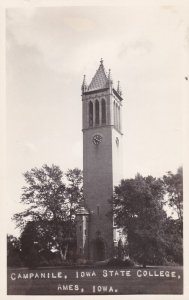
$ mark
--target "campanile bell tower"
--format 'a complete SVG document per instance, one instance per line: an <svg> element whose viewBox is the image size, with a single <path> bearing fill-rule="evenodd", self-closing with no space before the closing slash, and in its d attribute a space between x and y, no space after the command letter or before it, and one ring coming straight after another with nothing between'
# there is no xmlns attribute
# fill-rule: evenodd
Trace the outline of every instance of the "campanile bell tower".
<svg viewBox="0 0 189 300"><path fill-rule="evenodd" d="M112 199L114 186L118 184L122 178L122 116L122 95L119 83L119 81L115 90L110 71L107 75L101 58L99 67L89 85L87 85L85 75L82 85L82 104L83 158L84 194L86 207L89 213L88 219L87 242L87 257L92 260L97 261L104 260L111 257L113 253L114 240L113 233L113 224L112 205L110 201Z"/></svg>

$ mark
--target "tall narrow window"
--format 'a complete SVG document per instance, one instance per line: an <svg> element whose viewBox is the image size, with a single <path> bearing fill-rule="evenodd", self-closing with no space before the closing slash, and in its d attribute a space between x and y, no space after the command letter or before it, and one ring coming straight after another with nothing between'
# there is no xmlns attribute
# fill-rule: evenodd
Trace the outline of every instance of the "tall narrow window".
<svg viewBox="0 0 189 300"><path fill-rule="evenodd" d="M93 125L93 104L90 100L89 105L89 126L92 127Z"/></svg>
<svg viewBox="0 0 189 300"><path fill-rule="evenodd" d="M95 102L95 124L98 125L99 125L99 102L97 99Z"/></svg>
<svg viewBox="0 0 189 300"><path fill-rule="evenodd" d="M102 99L102 105L101 103L102 107L102 124L106 124L106 103L104 99Z"/></svg>

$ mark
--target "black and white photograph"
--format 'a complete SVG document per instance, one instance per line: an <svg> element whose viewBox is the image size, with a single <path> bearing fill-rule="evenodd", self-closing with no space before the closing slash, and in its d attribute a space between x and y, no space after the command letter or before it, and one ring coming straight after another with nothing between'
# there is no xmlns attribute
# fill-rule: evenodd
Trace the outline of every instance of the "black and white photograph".
<svg viewBox="0 0 189 300"><path fill-rule="evenodd" d="M6 199L4 204L6 219L6 260L7 295L69 295L76 296L93 295L97 296L108 295L184 295L184 275L185 261L183 257L183 168L184 104L189 82L189 73L187 66L189 47L189 7L184 1L164 3L159 1L154 5L144 1L134 5L131 1L122 1L100 4L94 1L92 5L62 2L66 5L45 5L37 1L23 1L24 5L17 5L5 6L5 70L6 184Z"/></svg>

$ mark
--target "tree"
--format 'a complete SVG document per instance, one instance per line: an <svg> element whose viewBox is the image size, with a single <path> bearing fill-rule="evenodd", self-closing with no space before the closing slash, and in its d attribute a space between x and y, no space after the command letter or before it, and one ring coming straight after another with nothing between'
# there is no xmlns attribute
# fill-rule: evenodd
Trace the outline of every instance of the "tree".
<svg viewBox="0 0 189 300"><path fill-rule="evenodd" d="M74 218L72 218L79 203L83 199L82 188L82 172L78 169L68 170L63 181L63 173L58 166L53 165L50 167L44 164L41 168L34 168L24 174L27 185L22 188L23 192L21 196L21 203L22 203L28 206L23 212L15 214L13 218L16 222L18 227L20 227L23 231L28 222L35 222L42 241L47 241L56 247L60 254L63 261L66 258L65 251L65 244L67 245L74 234L72 231L74 230Z"/></svg>
<svg viewBox="0 0 189 300"><path fill-rule="evenodd" d="M20 241L21 248L22 252L24 255L29 253L30 248L34 247L34 245L39 243L39 240L41 240L40 234L38 230L37 222L31 221L29 221L25 227L21 234ZM38 246L39 250L41 247Z"/></svg>
<svg viewBox="0 0 189 300"><path fill-rule="evenodd" d="M171 173L173 172L168 172L167 175L163 176L164 184L167 197L167 202L168 206L172 209L174 213L172 219L171 217L167 218L165 229L168 245L166 251L168 256L170 260L180 264L184 263L183 262L183 172L182 167L179 167L176 174Z"/></svg>
<svg viewBox="0 0 189 300"><path fill-rule="evenodd" d="M183 242L182 237L180 233L180 223L179 219L173 219L170 217L168 217L164 225L164 229L166 237L166 260L169 262L173 262L177 263L181 265L183 264Z"/></svg>
<svg viewBox="0 0 189 300"><path fill-rule="evenodd" d="M180 223L180 227L181 233L182 235L183 217L183 172L182 167L179 167L176 174L171 173L173 172L168 172L167 175L163 176L164 183L168 198L168 204L176 213Z"/></svg>
<svg viewBox="0 0 189 300"><path fill-rule="evenodd" d="M166 214L163 208L163 201L164 189L162 180L151 177L153 176L143 177L139 174L137 174L134 179L122 180L119 186L115 187L113 205L116 225L123 228L127 234L129 257L140 263L145 267L148 264L161 264L165 253L165 239L163 227L166 218Z"/></svg>
<svg viewBox="0 0 189 300"><path fill-rule="evenodd" d="M8 267L20 267L21 265L21 259L20 255L21 253L20 240L12 235L7 235L7 263Z"/></svg>
<svg viewBox="0 0 189 300"><path fill-rule="evenodd" d="M66 224L67 226L67 242L65 246L65 254L64 252L65 257L67 256L68 248L71 241L72 246L74 244L73 240L75 239L76 241L76 231L74 219L75 217L75 211L79 204L83 203L83 176L81 170L80 170L76 168L72 170L70 168L66 173L66 178L68 182L66 188L67 208L68 206L69 212L69 218Z"/></svg>

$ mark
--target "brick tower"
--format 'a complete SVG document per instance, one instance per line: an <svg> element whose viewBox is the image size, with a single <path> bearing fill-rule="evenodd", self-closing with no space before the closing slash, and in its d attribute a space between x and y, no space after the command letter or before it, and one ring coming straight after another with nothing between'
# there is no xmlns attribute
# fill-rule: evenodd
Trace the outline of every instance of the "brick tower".
<svg viewBox="0 0 189 300"><path fill-rule="evenodd" d="M81 228L81 219L79 222L81 231L87 234L86 238L81 240L86 240L87 248L85 255L88 259L95 261L101 261L109 258L113 255L114 239L114 234L112 209L112 205L110 201L112 199L114 186L117 185L122 178L122 128L121 123L122 99L122 95L118 81L117 89L114 88L110 73L106 73L102 59L100 65L90 84L87 87L85 75L82 86L82 95L83 149L83 165L84 187L85 206L89 215L85 212L83 215L79 213L78 218L88 218L88 222L83 222L84 226L89 228ZM80 246L81 249L81 241Z"/></svg>

